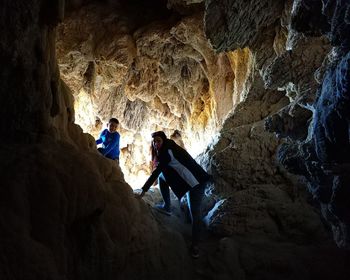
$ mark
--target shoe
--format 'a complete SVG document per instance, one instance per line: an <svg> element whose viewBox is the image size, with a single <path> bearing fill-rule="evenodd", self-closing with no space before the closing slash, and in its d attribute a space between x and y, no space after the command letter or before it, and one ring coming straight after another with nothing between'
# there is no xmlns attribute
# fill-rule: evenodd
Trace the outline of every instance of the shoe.
<svg viewBox="0 0 350 280"><path fill-rule="evenodd" d="M190 253L193 259L194 257L195 259L199 258L200 254L199 253L199 247L197 246L193 246L193 244L190 248Z"/></svg>
<svg viewBox="0 0 350 280"><path fill-rule="evenodd" d="M172 214L170 209L164 206L164 204L156 204L154 207L157 211L166 215L171 216L171 214Z"/></svg>

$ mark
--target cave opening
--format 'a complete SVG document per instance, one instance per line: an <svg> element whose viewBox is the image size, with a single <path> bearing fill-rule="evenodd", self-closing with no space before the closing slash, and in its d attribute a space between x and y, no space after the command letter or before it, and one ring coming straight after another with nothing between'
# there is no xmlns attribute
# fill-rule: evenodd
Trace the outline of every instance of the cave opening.
<svg viewBox="0 0 350 280"><path fill-rule="evenodd" d="M68 11L63 22L57 27L56 46L58 63L62 80L69 86L74 96L75 122L81 126L83 130L97 138L111 117L115 117L120 121L121 147L120 165L127 181L132 188L139 188L147 179L149 172L151 133L162 129L169 136L176 130L180 131L186 150L194 157L198 156L217 140L217 136L224 119L233 107L233 71L235 58L224 55L215 55L203 33L203 20L199 17L193 17L193 13L198 11L199 4L180 8L175 5L171 6L167 1L135 1L78 1L67 6ZM217 71L223 72L224 77L219 77ZM219 88L222 94L215 94Z"/></svg>

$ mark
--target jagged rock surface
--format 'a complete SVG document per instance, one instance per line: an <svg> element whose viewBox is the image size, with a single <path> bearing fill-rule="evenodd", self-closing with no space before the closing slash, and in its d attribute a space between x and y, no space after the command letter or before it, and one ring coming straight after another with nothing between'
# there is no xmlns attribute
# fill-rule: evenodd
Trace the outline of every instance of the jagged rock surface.
<svg viewBox="0 0 350 280"><path fill-rule="evenodd" d="M319 203L324 217L332 227L336 243L342 247L348 247L349 209L345 206L350 197L344 186L348 180L345 172L349 169L347 151L349 145L348 112L348 75L349 27L348 13L350 5L347 1L276 1L249 1L247 6L237 9L243 5L243 1L227 2L211 1L207 0L205 13L206 33L216 50L231 50L237 47L248 47L252 49L257 60L257 69L262 77L266 88L284 90L291 103L265 120L265 128L288 140L279 150L279 161L291 172L305 177L309 189ZM263 27L268 35L275 32L272 48L275 52L267 55L262 47L268 40L259 35ZM224 36L226 30L235 30L229 38ZM257 7L265 4L264 14ZM252 7L253 14L249 15L247 11L252 10L248 6ZM213 164L220 166L220 159ZM258 57L265 57L261 61Z"/></svg>
<svg viewBox="0 0 350 280"><path fill-rule="evenodd" d="M122 150L121 165L126 176L139 178L148 171L144 164L148 159L149 134L153 131L162 129L170 134L175 129L181 130L187 148L197 154L211 141L212 137L234 105L234 73L235 69L234 60L239 58L231 58L226 54L215 54L204 37L201 13L179 19L168 18L150 23L146 22L141 25L126 11L113 7L107 8L102 5L89 5L71 13L58 28L57 45L57 54L62 78L73 91L75 97L76 121L87 131L97 136L98 132L94 125L96 116L104 123L114 115L121 122L122 144L126 148ZM129 153L140 149L142 156L130 158Z"/></svg>
<svg viewBox="0 0 350 280"><path fill-rule="evenodd" d="M190 270L185 269L180 271L175 267L187 267L188 257L183 239L179 234L160 227L150 212L146 204L134 198L131 188L125 183L120 168L97 153L93 137L83 133L80 127L73 123L74 113L71 93L60 80L55 54L55 38L52 28L61 17L58 6L48 5L43 1L10 1L0 7L1 14L5 15L0 22L0 27L4 32L0 47L2 56L8 60L1 73L1 104L7 104L1 111L2 120L7 119L11 122L1 126L1 131L6 132L7 138L3 139L0 151L1 188L0 249L0 279L148 279L152 278L187 279ZM40 17L48 14L48 18Z"/></svg>
<svg viewBox="0 0 350 280"><path fill-rule="evenodd" d="M301 186L295 186L285 175L277 164L275 152L280 142L274 135L264 131L264 119L284 107L289 101L281 92L264 90L262 81L255 80L246 99L238 105L233 113L226 121L220 133L220 139L207 156L211 161L209 166L216 179L215 187L212 191L217 197L216 206L207 214L206 221L210 229L221 235L244 234L256 234L267 235L274 239L289 238L303 242L311 237L317 241L326 238L326 234L316 212L306 202L306 196Z"/></svg>
<svg viewBox="0 0 350 280"><path fill-rule="evenodd" d="M255 0L243 1L231 1L227 0L223 1L208 0L204 2L206 7L205 22L205 32L215 50L222 51L226 51L238 48L250 47L251 48L260 47L260 43L266 35L266 30L269 29L275 25L277 20L276 15L281 15L284 5L284 1L277 1L267 0L259 1Z"/></svg>
<svg viewBox="0 0 350 280"><path fill-rule="evenodd" d="M185 131L196 130L198 139L208 136L224 123L218 141L202 158L216 179L211 191L213 200L208 201L208 227L218 234L227 236L197 263L197 278L246 279L268 278L293 279L348 278L348 254L329 245L326 231L317 215L320 210L332 228L337 245L348 247L348 152L349 140L346 128L349 124L348 72L349 4L343 1L286 1L206 1L206 33L214 47L228 52L216 54L209 46L202 31L201 14L194 14L196 1L167 1L188 16L180 18L168 16L159 21L148 20L146 12L138 18L119 13L119 1L110 1L109 10L97 5L87 6L84 0L66 1L70 12L58 31L57 49L62 75L68 86L59 79L54 49L55 39L53 28L63 16L63 2L23 1L14 0L1 6L0 26L4 31L0 46L0 55L5 63L1 73L1 118L2 145L0 151L1 163L0 278L5 279L166 279L193 279L191 263L187 255L184 240L176 229L164 226L149 210L147 205L135 199L119 168L96 153L93 137L83 133L74 121L80 105L105 121L117 111L123 126L123 135L129 134L133 139L125 158L149 148L142 140L147 129L186 127ZM310 192L320 203L321 209L310 207L308 197L294 177L285 173L275 161L275 153L279 143L284 143L279 152L280 162L291 172L306 177ZM308 38L325 32L334 48L328 53L330 46L325 37ZM130 172L146 172L146 166L139 166ZM287 139L282 140L267 132L266 128ZM344 147L344 153L337 148L340 142ZM76 101L74 109L70 86ZM317 82L322 85L316 95ZM311 77L316 70L316 83ZM154 121L155 125L140 129Z"/></svg>

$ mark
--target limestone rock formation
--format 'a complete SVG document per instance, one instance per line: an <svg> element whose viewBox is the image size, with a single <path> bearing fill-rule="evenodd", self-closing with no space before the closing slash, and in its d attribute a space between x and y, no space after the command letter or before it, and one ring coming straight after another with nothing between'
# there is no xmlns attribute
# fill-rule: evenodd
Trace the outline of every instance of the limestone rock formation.
<svg viewBox="0 0 350 280"><path fill-rule="evenodd" d="M284 5L284 1L275 1L267 0L259 1L255 0L243 1L222 1L210 0L205 2L206 7L205 22L205 31L214 49L221 51L226 51L238 48L250 47L251 49L259 48L264 36L266 36L266 30L276 25L276 16L281 15Z"/></svg>
<svg viewBox="0 0 350 280"><path fill-rule="evenodd" d="M314 160L313 164L315 167L307 172L306 177L322 207L323 214L331 226L334 234L334 238L339 247L349 247L349 228L350 224L348 218L350 211L346 205L350 196L345 185L349 183L348 172L350 169L348 153L349 153L349 93L349 37L344 34L349 34L350 25L345 12L350 10L350 5L344 1L335 1L333 4L328 1L322 6L321 17L327 17L329 24L325 31L330 30L328 36L332 44L336 46L327 60L322 83L318 91L317 99L313 105L314 113L313 124L309 136L313 141L306 141L301 145L300 149L305 150L305 146L310 150ZM302 32L314 32L315 28L310 26ZM306 153L305 161L309 166L309 157ZM319 180L324 177L321 183Z"/></svg>
<svg viewBox="0 0 350 280"><path fill-rule="evenodd" d="M53 5L48 5L43 1L13 1L4 3L0 9L3 16L0 22L1 30L8 30L1 41L1 56L8 61L1 72L1 104L6 104L1 111L2 121L8 120L5 126L2 122L1 131L8 136L2 139L0 168L2 176L1 180L0 259L0 279L116 279L141 279L160 278L187 279L188 275L185 243L179 234L160 227L150 212L146 204L134 198L131 188L125 183L120 168L97 153L93 138L89 135L83 133L80 127L73 123L74 113L71 93L60 79L55 54L55 34L52 28L60 17L58 6L62 2L58 1ZM176 267L186 267L181 272ZM42 17L51 14L49 18Z"/></svg>
<svg viewBox="0 0 350 280"><path fill-rule="evenodd" d="M234 96L234 60L227 54L215 54L204 36L201 13L181 18L171 17L149 23L144 21L139 25L130 11L114 7L106 9L105 5L94 4L83 7L70 13L59 27L57 33L57 55L62 78L72 90L75 98L76 121L86 131L98 136L94 125L96 117L106 123L111 116L117 117L121 124L123 152L120 163L130 183L137 175L134 170L146 170L144 164L148 159L149 134L153 131L162 129L169 133L176 129L182 130L186 146L195 154L201 152L212 139L212 135L217 131L236 101ZM128 156L135 150L142 150L142 156L138 158ZM143 138L141 142L136 140L140 131ZM139 184L143 182L138 175Z"/></svg>
<svg viewBox="0 0 350 280"><path fill-rule="evenodd" d="M279 137L286 138L286 143L280 148L279 155L280 162L291 172L305 177L309 189L319 204L324 217L332 227L336 243L342 247L348 246L349 210L345 205L349 198L345 185L348 180L346 173L349 169L347 152L349 144L348 113L348 81L349 22L348 18L349 4L345 1L304 1L249 1L248 5L243 5L243 1L226 2L206 1L205 25L207 34L215 50L230 50L240 47L249 47L257 58L256 69L263 79L265 88L285 91L291 102L265 120L265 128L276 133ZM225 151L233 149L232 137L225 136L226 123L222 132L222 139L214 149ZM212 166L221 175L221 166L227 166L224 159L214 159ZM270 38L272 33L276 33L271 46L271 39L261 35L267 33ZM261 47L269 43L274 53ZM227 31L231 31L229 37L225 36ZM242 146L237 154L242 154ZM234 122L234 118L226 122ZM262 5L265 9L262 13ZM227 159L233 158L227 155Z"/></svg>
<svg viewBox="0 0 350 280"><path fill-rule="evenodd" d="M217 198L216 206L208 213L206 220L210 229L221 235L244 234L254 234L267 235L274 239L285 238L292 238L296 240L308 240L312 235L314 239L322 239L326 236L325 232L316 212L306 203L306 197L301 186L295 186L285 175L277 164L275 153L280 142L274 135L264 131L264 119L282 108L288 103L288 99L281 92L263 90L263 81L255 81L249 91L247 98L237 106L234 112L226 121L220 133L220 139L209 153L211 171L216 179L215 187L212 191Z"/></svg>
<svg viewBox="0 0 350 280"><path fill-rule="evenodd" d="M0 56L4 62L0 75L1 109L0 190L0 279L245 279L347 279L349 274L349 252L335 247L331 234L339 247L349 248L349 62L349 2L344 0L232 1L199 0L115 1L73 0L61 1L5 0L0 7L2 37L0 41ZM138 179L148 175L147 156L149 141L145 135L158 128L169 132L179 128L183 134L186 148L204 152L198 160L215 176L205 201L207 230L203 235L201 257L192 262L187 251L185 224L174 216L168 220L155 214L150 207L160 196L150 194L138 201L124 178L134 173ZM119 118L124 142L122 148L123 173L119 166L98 154L93 137L86 130L95 136L111 115ZM213 138L217 141L206 147Z"/></svg>

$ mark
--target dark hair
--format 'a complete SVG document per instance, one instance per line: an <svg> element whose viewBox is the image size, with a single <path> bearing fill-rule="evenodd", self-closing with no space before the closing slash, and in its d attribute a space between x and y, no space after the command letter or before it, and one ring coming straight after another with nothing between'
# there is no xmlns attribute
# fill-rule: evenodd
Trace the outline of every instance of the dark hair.
<svg viewBox="0 0 350 280"><path fill-rule="evenodd" d="M162 131L156 131L158 132L154 132L151 134L152 138L154 138L158 136L159 137L163 140L163 145L165 145L167 140L167 138L166 134ZM157 154L155 149L153 145L153 143L151 143L151 154L152 162L157 161Z"/></svg>
<svg viewBox="0 0 350 280"><path fill-rule="evenodd" d="M111 118L109 121L109 123L113 122L117 124L119 124L119 123L118 119L114 118Z"/></svg>
<svg viewBox="0 0 350 280"><path fill-rule="evenodd" d="M165 133L162 131L156 131L158 132L154 132L151 134L152 138L154 138L158 136L159 137L164 141L166 141L167 137Z"/></svg>

